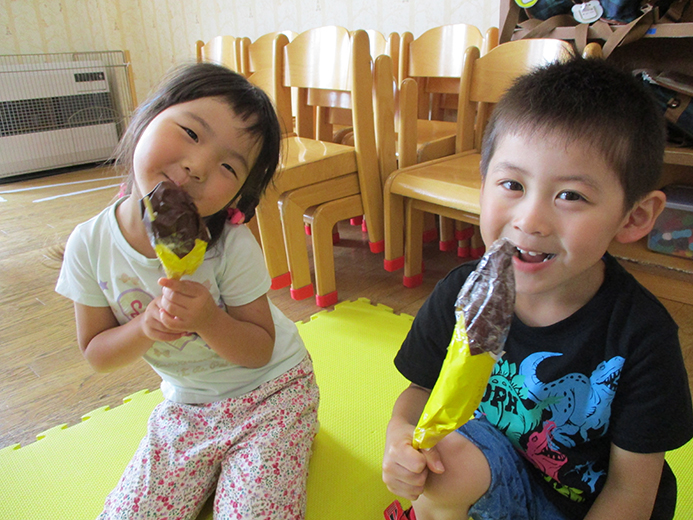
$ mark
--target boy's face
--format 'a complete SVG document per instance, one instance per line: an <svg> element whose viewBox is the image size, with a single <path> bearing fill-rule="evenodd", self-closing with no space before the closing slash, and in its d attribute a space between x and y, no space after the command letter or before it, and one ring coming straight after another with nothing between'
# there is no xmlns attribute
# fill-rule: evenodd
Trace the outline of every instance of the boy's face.
<svg viewBox="0 0 693 520"><path fill-rule="evenodd" d="M615 173L598 153L582 142L576 141L567 144L564 138L548 136L543 131L527 136L509 134L501 137L491 161L482 187L480 229L487 246L500 237L507 237L521 250L513 260L518 296L545 296L557 301L570 300L575 293L596 292L603 279L603 265L600 260L613 238L628 219L624 211L624 193Z"/></svg>

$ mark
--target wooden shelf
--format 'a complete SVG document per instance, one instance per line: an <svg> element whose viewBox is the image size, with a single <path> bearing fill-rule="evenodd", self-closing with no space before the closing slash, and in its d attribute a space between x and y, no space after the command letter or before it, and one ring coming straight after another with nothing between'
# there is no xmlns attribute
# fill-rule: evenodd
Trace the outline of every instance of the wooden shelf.
<svg viewBox="0 0 693 520"><path fill-rule="evenodd" d="M689 148L685 148L667 147L665 150L664 161L666 164L670 164L688 166L693 166L693 149Z"/></svg>
<svg viewBox="0 0 693 520"><path fill-rule="evenodd" d="M647 288L658 297L693 305L693 260L654 252L647 248L647 237L633 244L622 244L614 242L608 250L615 257Z"/></svg>

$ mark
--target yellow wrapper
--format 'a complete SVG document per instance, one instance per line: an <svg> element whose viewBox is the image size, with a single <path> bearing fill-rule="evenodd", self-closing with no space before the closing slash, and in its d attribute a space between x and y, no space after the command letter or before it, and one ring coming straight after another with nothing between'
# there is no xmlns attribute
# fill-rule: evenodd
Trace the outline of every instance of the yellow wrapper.
<svg viewBox="0 0 693 520"><path fill-rule="evenodd" d="M470 354L469 343L463 314L459 313L451 341L437 381L432 391L415 430L412 445L416 449L426 449L431 448L446 435L460 427L469 420L481 401L496 361L495 357L489 351L474 355Z"/></svg>
<svg viewBox="0 0 693 520"><path fill-rule="evenodd" d="M180 259L170 248L163 244L159 243L155 245L155 251L164 268L167 278L178 279L185 275L192 275L202 263L205 255L207 244L205 241L196 238L194 248L186 255Z"/></svg>

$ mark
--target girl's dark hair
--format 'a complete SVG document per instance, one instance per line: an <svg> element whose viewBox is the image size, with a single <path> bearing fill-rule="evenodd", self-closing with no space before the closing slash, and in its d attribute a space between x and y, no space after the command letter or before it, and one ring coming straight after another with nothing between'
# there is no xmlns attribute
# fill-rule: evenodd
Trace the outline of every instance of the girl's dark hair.
<svg viewBox="0 0 693 520"><path fill-rule="evenodd" d="M575 58L567 62L554 63L538 69L518 79L496 106L485 131L482 147L481 174L485 177L490 161L501 138L509 134L530 133L537 139L556 136L569 142L578 141L589 144L595 153L599 153L618 176L625 195L625 210L657 187L661 173L666 136L664 118L649 93L631 74L620 70L603 60Z"/></svg>
<svg viewBox="0 0 693 520"><path fill-rule="evenodd" d="M136 145L148 124L161 112L174 105L208 97L222 98L243 121L255 120L245 131L261 140L262 146L257 159L239 192L229 205L238 200L236 207L243 212L247 221L251 218L262 194L272 179L278 167L281 137L281 128L273 105L267 94L240 75L224 67L209 63L197 63L176 68L164 78L155 92L135 112L132 119L115 152L115 164L129 174L126 193L131 193L133 180L133 158ZM223 210L205 219L211 234L210 249L220 237L226 221L227 211Z"/></svg>

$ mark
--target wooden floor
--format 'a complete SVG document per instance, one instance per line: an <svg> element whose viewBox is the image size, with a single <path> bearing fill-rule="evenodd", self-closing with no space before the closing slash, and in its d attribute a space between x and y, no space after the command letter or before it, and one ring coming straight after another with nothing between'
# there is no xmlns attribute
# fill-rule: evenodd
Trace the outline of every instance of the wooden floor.
<svg viewBox="0 0 693 520"><path fill-rule="evenodd" d="M81 416L99 407L120 405L124 397L140 390L158 388L159 378L142 360L129 369L109 374L96 374L83 359L76 344L72 303L53 292L60 264L50 257L51 249L65 240L75 225L96 214L108 204L117 192L119 181L108 167L80 171L9 184L0 185L0 396L0 447L34 442L36 435L52 427L79 422ZM427 244L424 251L426 266L423 285L415 289L405 289L401 282L402 272L388 273L382 267L382 254L370 254L365 236L359 228L343 222L340 226L341 242L334 250L340 301L364 297L392 308L395 312L415 315L436 282L461 261L453 254L438 252L435 243ZM693 375L693 306L662 300L681 327L681 340L688 363L689 374ZM270 292L271 300L294 321L304 321L320 310L311 299L298 302L292 300L287 289Z"/></svg>

